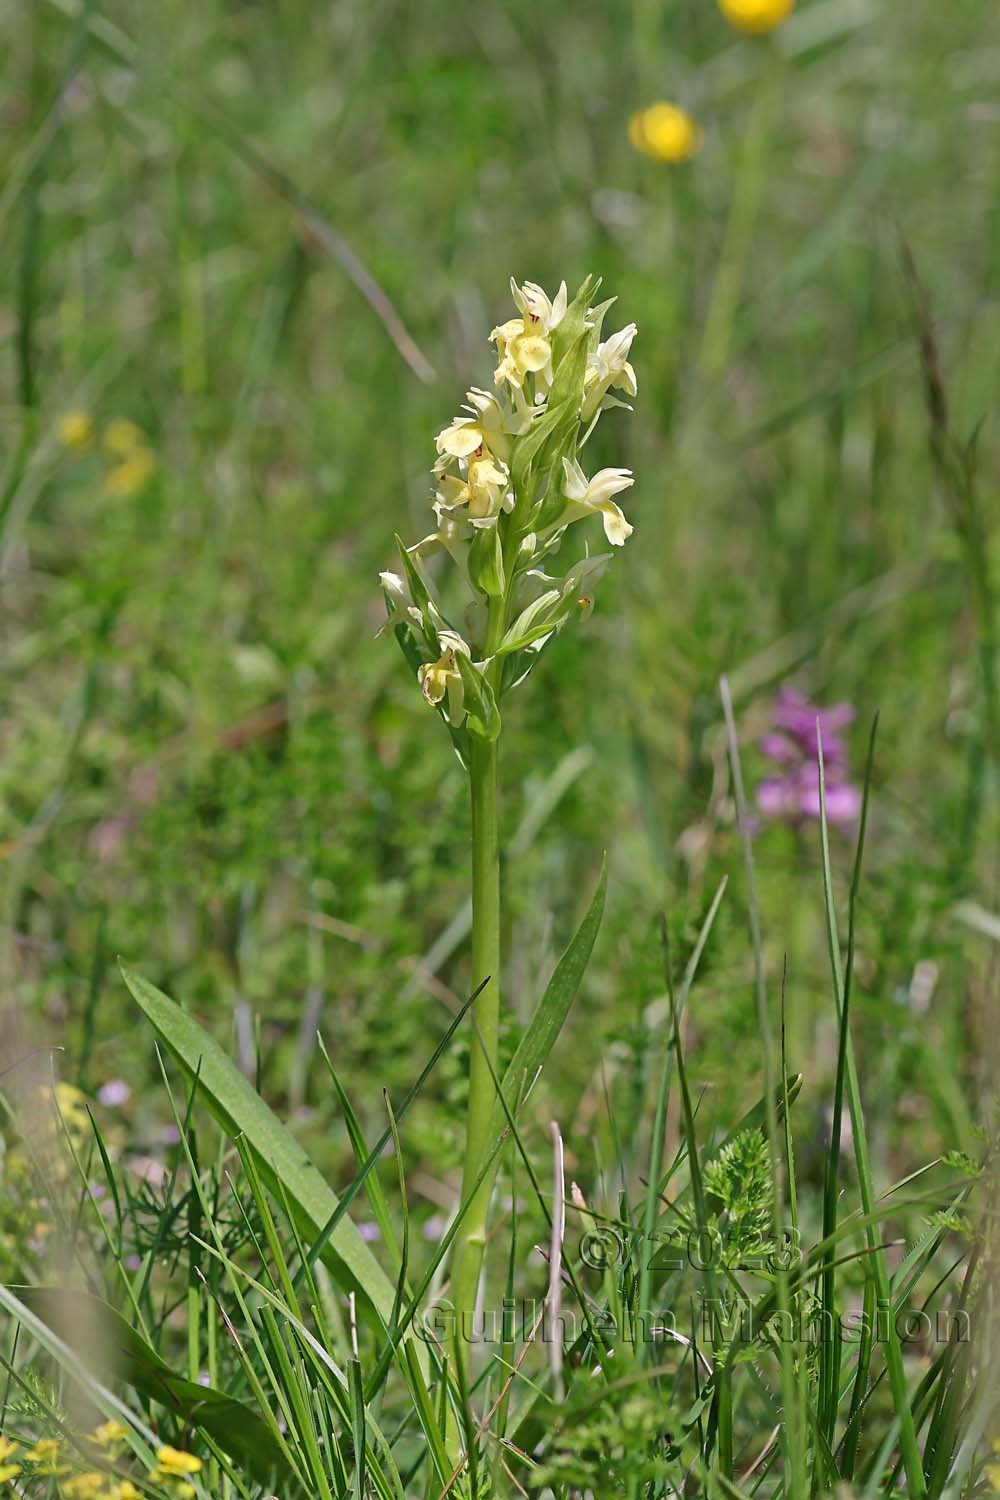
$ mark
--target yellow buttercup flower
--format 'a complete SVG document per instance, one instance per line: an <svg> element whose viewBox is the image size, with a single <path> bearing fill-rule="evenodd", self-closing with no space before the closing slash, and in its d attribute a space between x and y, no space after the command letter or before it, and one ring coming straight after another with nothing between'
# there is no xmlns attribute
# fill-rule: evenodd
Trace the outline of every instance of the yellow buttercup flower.
<svg viewBox="0 0 1000 1500"><path fill-rule="evenodd" d="M688 160L696 154L701 145L701 131L691 116L678 106L661 100L633 114L629 122L629 139L636 150L658 161L675 165Z"/></svg>
<svg viewBox="0 0 1000 1500"><path fill-rule="evenodd" d="M57 426L58 439L63 446L74 451L82 451L89 447L93 436L93 424L90 415L81 408L67 411L60 419Z"/></svg>
<svg viewBox="0 0 1000 1500"><path fill-rule="evenodd" d="M787 19L794 7L795 0L718 0L720 8L728 21L737 29L749 34L764 34L773 30Z"/></svg>
<svg viewBox="0 0 1000 1500"><path fill-rule="evenodd" d="M182 1478L187 1475L198 1473L203 1466L201 1459L191 1453L166 1445L159 1448L156 1453L157 1467L152 1471L151 1478Z"/></svg>

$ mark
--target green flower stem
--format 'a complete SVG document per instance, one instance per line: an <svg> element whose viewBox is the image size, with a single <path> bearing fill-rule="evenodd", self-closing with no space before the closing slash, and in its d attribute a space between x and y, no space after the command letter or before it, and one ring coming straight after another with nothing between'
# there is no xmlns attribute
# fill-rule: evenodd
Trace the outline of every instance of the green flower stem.
<svg viewBox="0 0 1000 1500"><path fill-rule="evenodd" d="M462 1203L471 1196L488 1150L495 1107L495 1077L497 1069L500 1003L500 878L497 794L498 743L469 735L469 769L472 817L472 987L488 981L473 1005L474 1033L471 1043L468 1114L462 1188ZM485 1249L488 1211L494 1176L490 1172L474 1193L456 1237L452 1265L452 1301L455 1318L455 1358L467 1368L464 1349L473 1336L472 1322ZM492 600L486 643L487 656L492 654L503 635L507 613L505 600Z"/></svg>

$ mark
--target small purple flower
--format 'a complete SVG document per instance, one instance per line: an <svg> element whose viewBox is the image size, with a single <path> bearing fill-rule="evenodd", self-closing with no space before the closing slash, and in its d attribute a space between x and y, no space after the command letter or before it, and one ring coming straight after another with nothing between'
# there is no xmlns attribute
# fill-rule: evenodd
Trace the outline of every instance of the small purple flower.
<svg viewBox="0 0 1000 1500"><path fill-rule="evenodd" d="M122 1079L111 1079L102 1085L97 1092L98 1101L103 1106L109 1108L120 1108L127 1104L132 1096L132 1091L129 1085Z"/></svg>
<svg viewBox="0 0 1000 1500"><path fill-rule="evenodd" d="M773 729L761 738L760 750L778 769L778 774L764 779L757 788L757 804L764 818L798 823L807 818L821 818L818 757L820 737L822 741L827 822L847 828L857 822L861 808L861 794L848 778L848 750L841 733L855 718L854 706L844 703L825 710L813 704L791 686L780 688L773 712Z"/></svg>

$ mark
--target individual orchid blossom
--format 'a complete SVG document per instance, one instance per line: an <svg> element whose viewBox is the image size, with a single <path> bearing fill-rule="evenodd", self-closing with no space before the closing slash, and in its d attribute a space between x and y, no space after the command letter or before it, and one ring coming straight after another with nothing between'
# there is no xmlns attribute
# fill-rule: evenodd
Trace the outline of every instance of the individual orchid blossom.
<svg viewBox="0 0 1000 1500"><path fill-rule="evenodd" d="M551 334L565 316L567 305L566 283L562 282L554 300L550 300L542 287L527 281L521 288L511 279L511 293L521 315L495 328L489 337L498 345L499 361L494 380L498 386L506 382L518 391L522 390L527 374L536 375L536 384L547 390L553 379Z"/></svg>
<svg viewBox="0 0 1000 1500"><path fill-rule="evenodd" d="M525 424L520 418L512 424L494 394L473 387L467 393L467 415L460 415L436 436L437 452L445 458L468 458L483 446L504 462L509 455L511 433L523 430Z"/></svg>
<svg viewBox="0 0 1000 1500"><path fill-rule="evenodd" d="M406 581L393 571L383 571L378 575L386 601L388 616L376 635L381 635L400 624L422 626L423 618L420 610L415 604Z"/></svg>
<svg viewBox="0 0 1000 1500"><path fill-rule="evenodd" d="M450 510L467 506L469 518L473 525L492 523L504 505L509 483L509 474L506 466L500 464L485 449L477 449L475 455L467 460L465 477L444 474L438 482L437 497L442 506Z"/></svg>
<svg viewBox="0 0 1000 1500"><path fill-rule="evenodd" d="M627 521L621 509L612 497L633 485L634 480L630 470L618 468L604 468L588 480L578 461L563 458L564 482L563 492L570 504L562 518L564 524L595 514L601 515L606 538L611 545L621 546L635 530Z"/></svg>
<svg viewBox="0 0 1000 1500"><path fill-rule="evenodd" d="M637 383L634 370L628 359L631 344L637 332L636 326L633 322L600 344L589 358L585 375L585 394L581 420L588 424L601 406L626 405L607 394L611 388L622 389L629 398L637 395Z"/></svg>
<svg viewBox="0 0 1000 1500"><path fill-rule="evenodd" d="M540 332L547 336L560 324L566 313L568 302L566 281L561 282L555 300L550 300L539 284L528 281L519 288L512 277L510 284L513 299L526 323L533 323Z"/></svg>
<svg viewBox="0 0 1000 1500"><path fill-rule="evenodd" d="M418 679L425 701L434 706L440 705L447 695L449 716L452 722L461 722L463 707L463 687L461 675L457 665L457 656L459 652L469 657L469 648L465 641L455 632L444 630L439 635L441 654L437 661L422 664L418 672Z"/></svg>

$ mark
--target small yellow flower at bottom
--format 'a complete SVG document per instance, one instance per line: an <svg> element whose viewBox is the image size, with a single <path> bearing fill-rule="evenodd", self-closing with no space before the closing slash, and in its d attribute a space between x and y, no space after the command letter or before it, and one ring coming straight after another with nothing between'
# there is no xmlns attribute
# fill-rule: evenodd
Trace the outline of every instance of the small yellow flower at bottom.
<svg viewBox="0 0 1000 1500"><path fill-rule="evenodd" d="M105 489L107 493L118 498L129 498L143 488L155 469L155 458L151 450L143 446L133 450L131 454L120 463L111 468L105 479Z"/></svg>
<svg viewBox="0 0 1000 1500"><path fill-rule="evenodd" d="M79 1474L63 1482L62 1491L67 1500L103 1500L105 1492L105 1475L97 1471L89 1471Z"/></svg>
<svg viewBox="0 0 1000 1500"><path fill-rule="evenodd" d="M35 1473L48 1476L60 1476L69 1472L69 1466L60 1462L61 1446L58 1439L48 1438L39 1440L25 1455L25 1460L35 1466Z"/></svg>
<svg viewBox="0 0 1000 1500"><path fill-rule="evenodd" d="M128 1434L128 1429L120 1422L114 1419L110 1419L99 1425L91 1434L91 1441L102 1447L109 1447L124 1441Z"/></svg>
<svg viewBox="0 0 1000 1500"><path fill-rule="evenodd" d="M719 6L728 21L737 29L746 33L760 35L772 31L786 20L794 8L795 0L718 0Z"/></svg>
<svg viewBox="0 0 1000 1500"><path fill-rule="evenodd" d="M1000 1464L992 1463L985 1466L985 1475L991 1487L994 1492L1000 1492Z"/></svg>
<svg viewBox="0 0 1000 1500"><path fill-rule="evenodd" d="M107 1500L141 1500L139 1490L128 1480L123 1480L111 1486L107 1493Z"/></svg>
<svg viewBox="0 0 1000 1500"><path fill-rule="evenodd" d="M93 436L93 424L90 415L82 409L74 409L63 414L57 425L57 434L60 444L73 451L83 451L89 447Z"/></svg>
<svg viewBox="0 0 1000 1500"><path fill-rule="evenodd" d="M8 1462L18 1450L18 1444L0 1434L0 1483L6 1483L17 1477L21 1472L21 1464Z"/></svg>
<svg viewBox="0 0 1000 1500"><path fill-rule="evenodd" d="M657 102L632 115L628 127L629 138L634 149L658 161L675 164L688 160L696 154L701 144L701 132L695 121L680 107L667 102Z"/></svg>
<svg viewBox="0 0 1000 1500"><path fill-rule="evenodd" d="M151 1478L178 1478L199 1472L203 1466L202 1460L191 1453L168 1446L162 1446L156 1451L157 1467L152 1471Z"/></svg>

